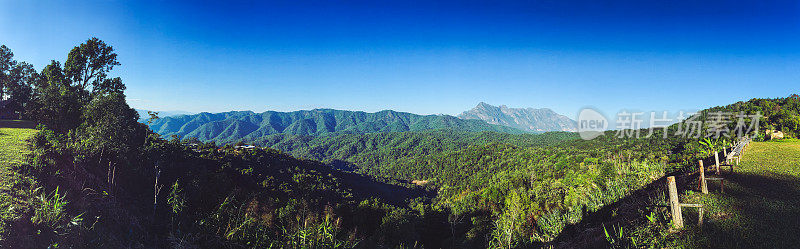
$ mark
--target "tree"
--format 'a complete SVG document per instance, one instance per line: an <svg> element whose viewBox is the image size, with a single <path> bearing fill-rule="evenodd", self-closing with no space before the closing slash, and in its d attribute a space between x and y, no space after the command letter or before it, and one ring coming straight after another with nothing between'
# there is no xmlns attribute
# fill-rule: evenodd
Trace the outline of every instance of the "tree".
<svg viewBox="0 0 800 249"><path fill-rule="evenodd" d="M31 99L32 93L31 83L36 74L32 65L24 62L19 62L13 59L13 54L7 46L3 45L0 48L0 100L7 100L11 102L6 107L19 116L23 116L25 107Z"/></svg>
<svg viewBox="0 0 800 249"><path fill-rule="evenodd" d="M15 66L16 62L13 59L13 54L7 46L1 44L0 49L0 100L5 99L5 90L7 86L8 78L8 71Z"/></svg>
<svg viewBox="0 0 800 249"><path fill-rule="evenodd" d="M149 117L148 117L146 122L147 122L148 125L152 125L152 123L159 119L159 112L147 111Z"/></svg>
<svg viewBox="0 0 800 249"><path fill-rule="evenodd" d="M129 107L125 101L125 95L118 93L108 93L95 96L90 103L85 106L82 117L84 121L76 130L81 143L87 154L97 159L99 165L105 165L104 161L108 163L107 182L111 187L115 184L116 168L117 164L126 162L131 158L139 146L143 145L146 134L146 128L138 122L138 115L135 110Z"/></svg>
<svg viewBox="0 0 800 249"><path fill-rule="evenodd" d="M61 133L65 133L78 127L83 121L81 119L84 106L88 105L94 98L107 94L117 94L122 95L126 87L120 78L108 78L108 74L114 67L121 64L116 60L117 54L113 52L113 48L97 38L92 38L73 48L69 54L66 62L63 67L56 61L52 61L50 65L46 66L37 77L33 85L32 103L28 111L31 117L54 130Z"/></svg>
<svg viewBox="0 0 800 249"><path fill-rule="evenodd" d="M121 158L127 153L142 136L139 136L141 125L137 122L138 114L135 110L129 107L125 101L125 96L118 93L110 93L96 96L90 103L85 106L82 117L84 121L78 129L78 134L83 140L88 142L89 147L97 151L103 150L107 150L107 153L116 154Z"/></svg>
<svg viewBox="0 0 800 249"><path fill-rule="evenodd" d="M56 61L52 61L49 65L44 68L40 74L35 77L33 93L31 103L27 111L29 116L57 132L64 133L77 127L80 123L82 105L80 101L79 91L70 85L64 74L60 63Z"/></svg>
<svg viewBox="0 0 800 249"><path fill-rule="evenodd" d="M520 189L517 190L511 190L506 197L504 211L495 222L496 228L494 232L494 243L500 247L505 248L513 248L520 238L523 233L523 226L526 221L526 217L529 212L530 197Z"/></svg>
<svg viewBox="0 0 800 249"><path fill-rule="evenodd" d="M94 37L81 44L73 48L68 55L68 58L65 64L65 75L72 83L80 88L88 91L88 87L92 86L91 93L94 94L101 92L111 92L122 93L126 88L119 77L109 79L107 73L120 64L117 60L117 54L113 52L113 47L108 45L100 39Z"/></svg>

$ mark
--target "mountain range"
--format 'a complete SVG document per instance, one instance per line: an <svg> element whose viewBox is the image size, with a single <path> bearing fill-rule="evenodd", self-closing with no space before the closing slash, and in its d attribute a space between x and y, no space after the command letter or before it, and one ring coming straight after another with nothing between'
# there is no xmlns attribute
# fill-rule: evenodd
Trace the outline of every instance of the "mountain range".
<svg viewBox="0 0 800 249"><path fill-rule="evenodd" d="M191 115L168 116L155 120L148 126L154 131L164 136L176 135L182 138L190 138L195 137L204 142L231 143L244 140L255 140L259 138L275 134L313 136L347 134L361 134L379 132L396 132L450 129L467 132L491 131L516 134L525 132L505 126L489 124L481 120L469 120L447 115L422 115L388 110L372 113L360 111L351 111L327 109L315 109L289 112L268 111L261 113L255 113L251 111L235 111L220 113L202 113Z"/></svg>
<svg viewBox="0 0 800 249"><path fill-rule="evenodd" d="M573 120L565 116L559 114L547 108L536 109L534 108L510 108L504 105L495 106L482 102L475 107L458 115L459 118L473 120L482 120L490 124L501 125L514 128L525 131L532 132L564 131L577 132L577 123Z"/></svg>

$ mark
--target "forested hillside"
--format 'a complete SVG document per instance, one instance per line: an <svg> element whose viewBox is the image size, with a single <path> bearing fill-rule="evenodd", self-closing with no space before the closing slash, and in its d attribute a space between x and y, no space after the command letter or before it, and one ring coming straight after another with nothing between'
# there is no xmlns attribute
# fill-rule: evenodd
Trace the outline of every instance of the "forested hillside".
<svg viewBox="0 0 800 249"><path fill-rule="evenodd" d="M293 155L297 157L322 161L329 163L347 163L360 168L367 168L387 163L391 163L403 158L418 155L424 155L457 150L472 145L495 143L502 143L520 146L544 146L556 144L563 141L580 139L576 133L558 132L547 133L539 135L533 134L513 134L493 132L466 132L449 129L418 132L398 132L359 134L346 134L335 136L295 136L279 134L252 140L243 140L243 142L276 149Z"/></svg>
<svg viewBox="0 0 800 249"><path fill-rule="evenodd" d="M703 119L707 120L715 117L714 114L719 112L731 114L730 121L738 122L736 115L744 114L745 115L753 115L758 114L763 117L760 121L760 128L762 132L766 130L774 130L781 131L789 137L798 137L800 134L800 96L794 94L788 97L767 99L753 99L746 101L741 101L729 105L710 108L702 111ZM763 139L765 133L758 133L756 139Z"/></svg>
<svg viewBox="0 0 800 249"><path fill-rule="evenodd" d="M419 115L388 110L374 113L325 109L317 109L305 111L285 112L270 111L262 113L254 113L250 111L239 111L220 113L202 113L194 115L185 115L161 118L154 121L148 126L154 131L167 137L174 135L184 138L197 138L201 141L223 144L246 140L255 140L269 135L278 134L314 136L345 134L359 134L381 132L393 132L420 131L442 129L451 129L468 132L489 131L512 133L522 133L522 131L507 127L488 124L478 120L463 120L452 116L442 115Z"/></svg>

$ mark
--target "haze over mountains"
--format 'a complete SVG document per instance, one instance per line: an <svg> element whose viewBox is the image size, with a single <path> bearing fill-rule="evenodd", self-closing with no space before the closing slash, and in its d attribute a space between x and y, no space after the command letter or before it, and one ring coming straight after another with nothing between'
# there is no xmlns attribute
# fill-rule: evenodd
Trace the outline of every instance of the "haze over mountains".
<svg viewBox="0 0 800 249"><path fill-rule="evenodd" d="M468 132L491 131L509 133L525 133L510 127L489 124L480 120L467 120L447 115L423 115L387 110L373 113L327 109L315 109L289 112L268 111L261 113L255 113L251 111L236 111L220 113L203 113L192 115L183 115L160 118L148 126L153 130L164 136L178 135L182 138L190 138L195 137L204 142L230 143L245 140L254 140L261 137L276 134L282 134L312 136L346 134L361 134L379 132L397 132L448 129Z"/></svg>
<svg viewBox="0 0 800 249"><path fill-rule="evenodd" d="M573 132L577 131L577 125L575 121L565 116L559 114L547 108L536 109L534 108L510 108L504 105L498 106L494 106L481 102L474 108L457 116L463 119L473 119L482 120L490 124L502 125L530 132L567 131Z"/></svg>

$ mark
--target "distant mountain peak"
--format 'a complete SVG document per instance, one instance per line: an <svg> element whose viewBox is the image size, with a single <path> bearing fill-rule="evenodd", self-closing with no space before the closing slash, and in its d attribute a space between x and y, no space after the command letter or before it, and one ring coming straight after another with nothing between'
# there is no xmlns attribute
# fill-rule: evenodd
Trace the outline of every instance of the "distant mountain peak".
<svg viewBox="0 0 800 249"><path fill-rule="evenodd" d="M510 108L505 105L495 106L481 101L476 107L457 116L463 119L475 119L482 120L490 124L501 125L531 132L564 131L577 131L577 126L575 121L565 116L559 114L548 108Z"/></svg>

